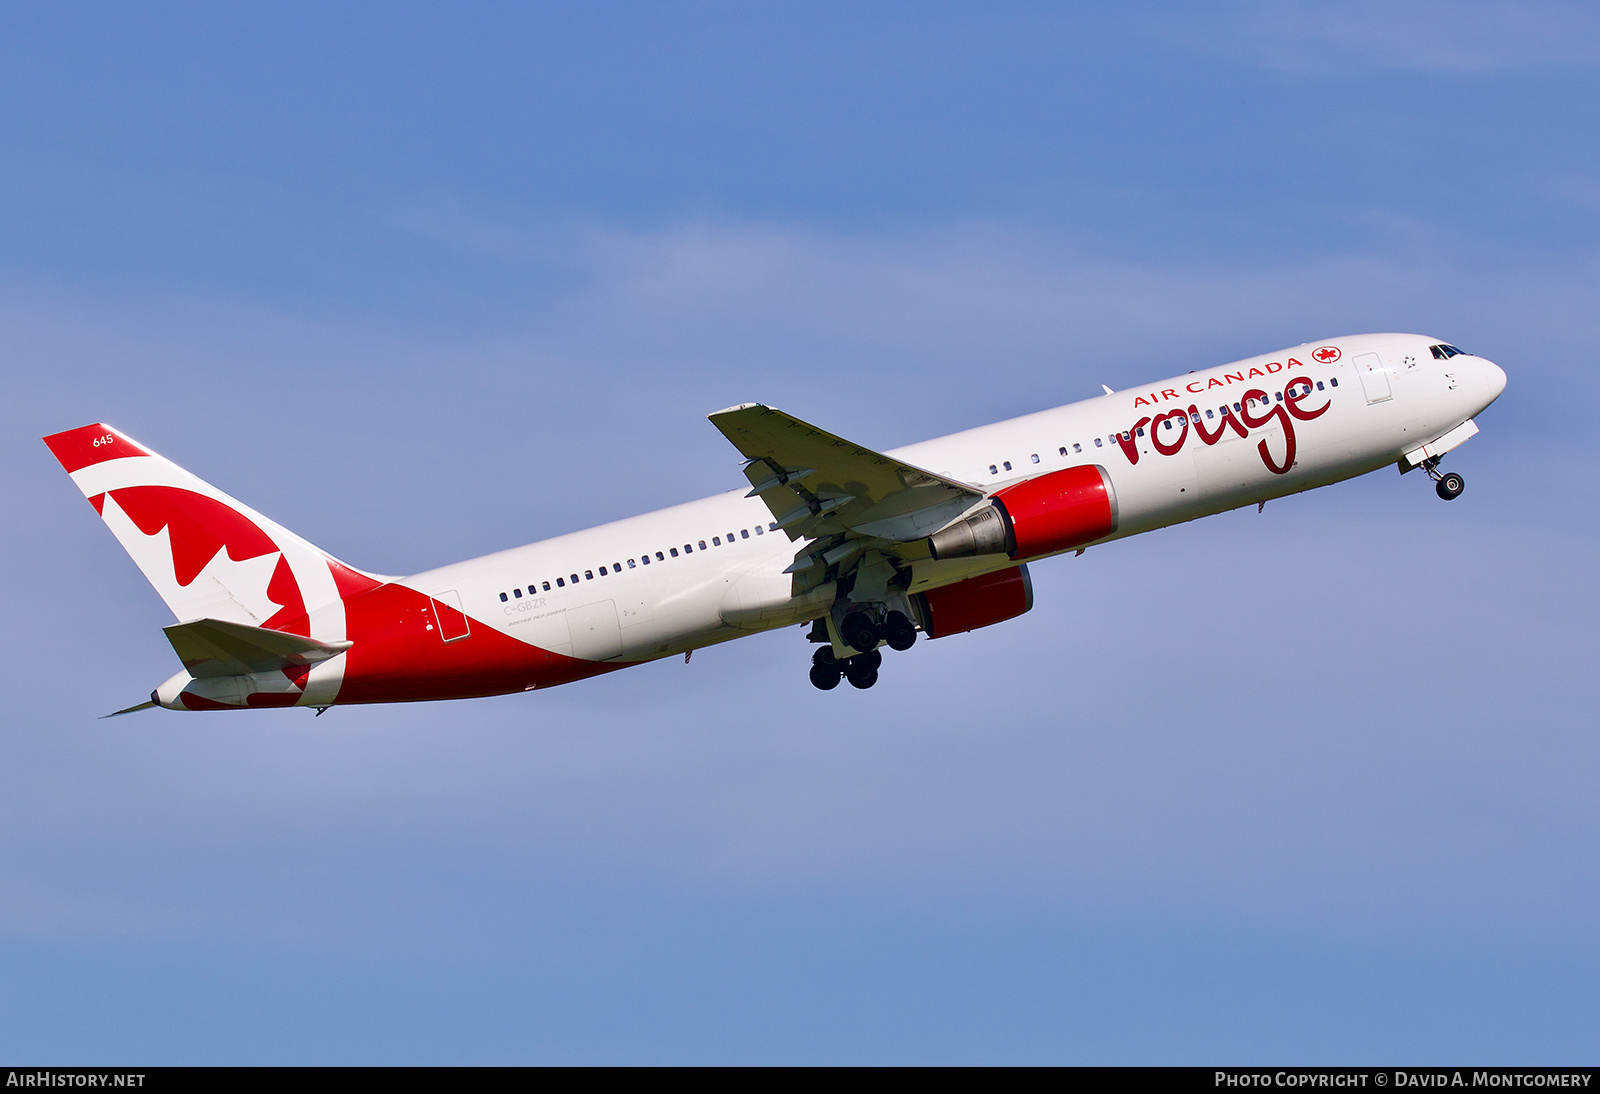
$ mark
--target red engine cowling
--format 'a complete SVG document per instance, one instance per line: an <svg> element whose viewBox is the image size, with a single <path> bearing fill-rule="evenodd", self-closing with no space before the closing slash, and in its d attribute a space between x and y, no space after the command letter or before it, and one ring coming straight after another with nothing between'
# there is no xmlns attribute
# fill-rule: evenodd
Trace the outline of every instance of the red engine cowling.
<svg viewBox="0 0 1600 1094"><path fill-rule="evenodd" d="M1076 547L1100 539L1116 530L1118 519L1115 495L1108 475L1100 465L1083 465L1064 469L1031 479L1000 491L995 497L1009 518L1013 537L1012 558L1030 558Z"/></svg>
<svg viewBox="0 0 1600 1094"><path fill-rule="evenodd" d="M1118 507L1108 473L1099 465L1081 465L1056 471L1007 487L994 495L989 506L929 537L930 551L935 559L1001 553L1017 559L1032 558L1080 546L1108 536L1118 528Z"/></svg>
<svg viewBox="0 0 1600 1094"><path fill-rule="evenodd" d="M1032 581L1024 564L994 573L972 578L914 596L924 632L930 639L980 628L1014 618L1030 610L1033 604Z"/></svg>

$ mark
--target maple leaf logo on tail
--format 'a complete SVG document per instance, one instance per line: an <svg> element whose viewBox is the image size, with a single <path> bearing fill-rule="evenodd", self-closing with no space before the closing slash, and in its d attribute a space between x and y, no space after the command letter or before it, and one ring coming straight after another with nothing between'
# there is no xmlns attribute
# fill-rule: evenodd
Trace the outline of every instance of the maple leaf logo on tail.
<svg viewBox="0 0 1600 1094"><path fill-rule="evenodd" d="M349 568L302 539L108 426L99 423L43 439L180 621L214 619L335 640L345 638L341 594L380 584L380 580Z"/></svg>
<svg viewBox="0 0 1600 1094"><path fill-rule="evenodd" d="M98 495L101 516L181 621L208 618L305 633L306 607L300 587L281 549L262 529L234 509L205 495L166 486L133 486Z"/></svg>

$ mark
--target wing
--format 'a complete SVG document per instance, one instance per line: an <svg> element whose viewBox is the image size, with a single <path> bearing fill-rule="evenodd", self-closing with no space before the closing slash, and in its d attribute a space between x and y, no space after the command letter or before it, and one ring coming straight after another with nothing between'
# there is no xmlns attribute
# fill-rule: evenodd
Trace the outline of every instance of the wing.
<svg viewBox="0 0 1600 1094"><path fill-rule="evenodd" d="M845 440L773 408L746 403L709 415L709 419L747 458L745 473L752 487L747 496L760 496L791 540L804 540L787 572L793 575L792 594L798 596L854 571L859 592L862 580L882 589L914 559L928 557L925 538L963 515L986 497L982 489L934 473Z"/></svg>
<svg viewBox="0 0 1600 1094"><path fill-rule="evenodd" d="M745 474L753 486L748 496L760 496L791 539L816 539L848 533L902 543L917 541L948 524L986 496L982 490L857 445L775 409L758 404L746 404L709 414L709 419L747 459Z"/></svg>
<svg viewBox="0 0 1600 1094"><path fill-rule="evenodd" d="M294 666L302 666L328 659L351 647L353 642L321 642L293 634L214 619L201 620L165 627L164 631L186 669L196 678L272 671Z"/></svg>

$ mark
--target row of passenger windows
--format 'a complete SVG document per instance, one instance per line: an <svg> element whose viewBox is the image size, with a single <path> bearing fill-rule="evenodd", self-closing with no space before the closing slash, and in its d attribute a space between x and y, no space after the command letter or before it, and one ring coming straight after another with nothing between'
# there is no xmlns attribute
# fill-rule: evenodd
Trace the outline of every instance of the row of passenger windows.
<svg viewBox="0 0 1600 1094"><path fill-rule="evenodd" d="M602 577L620 573L625 567L630 570L652 564L652 555L648 552L640 556L598 567L598 576ZM580 581L580 574L574 573L564 577L558 577L553 580L537 581L526 587L526 593L531 596L541 591L550 592L553 588L563 588L570 584L576 586ZM726 533L726 543L731 546L737 539L749 540L753 534L759 538L768 531L777 531L776 521L768 525ZM714 535L709 544L704 539L682 545L682 554L689 555L697 549L703 551L724 545L724 536ZM680 548L674 546L666 551L654 551L653 560L660 563L680 556ZM499 594L500 602L520 598L525 594L521 587ZM594 580L597 575L595 570L584 570L582 580Z"/></svg>
<svg viewBox="0 0 1600 1094"><path fill-rule="evenodd" d="M1104 439L1097 437L1092 441L1095 448L1103 448L1107 442L1115 444L1120 440L1130 440L1130 434L1125 432L1120 434L1112 434ZM1083 445L1074 442L1070 447L1061 445L1058 453L1064 457L1083 453ZM990 464L988 470L991 476L999 475L1002 469L1007 472L1012 471L1012 462L1004 461L998 465ZM1231 412L1229 406L1224 405L1216 410L1208 409L1204 411L1206 420L1213 420L1218 413L1225 416ZM1323 381L1315 381L1316 391L1327 390ZM1233 403L1232 412L1242 412L1242 403ZM1174 419L1168 418L1164 424L1169 430L1174 428ZM1030 456L1031 463L1038 464L1041 457L1036 453ZM1145 436L1145 428L1139 427L1133 433L1140 437ZM1338 386L1337 378L1331 378L1325 383L1334 387ZM1199 424L1200 418L1198 413L1191 416L1195 424ZM1258 400L1252 399L1247 401L1251 407L1258 405ZM1282 392L1275 394L1276 401L1283 402ZM1260 400L1260 405L1267 405L1268 400ZM1304 382L1311 383L1308 377Z"/></svg>

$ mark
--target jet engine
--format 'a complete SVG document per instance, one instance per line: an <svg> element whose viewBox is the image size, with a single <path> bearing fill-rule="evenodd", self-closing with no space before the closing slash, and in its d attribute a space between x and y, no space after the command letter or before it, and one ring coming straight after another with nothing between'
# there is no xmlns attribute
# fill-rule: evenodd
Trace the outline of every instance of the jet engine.
<svg viewBox="0 0 1600 1094"><path fill-rule="evenodd" d="M1000 571L972 578L914 595L911 599L918 614L925 634L931 639L981 628L1013 618L1029 611L1033 605L1032 584L1026 565L1020 565Z"/></svg>
<svg viewBox="0 0 1600 1094"><path fill-rule="evenodd" d="M1101 465L1080 465L1045 474L998 491L981 510L933 534L927 541L934 559L1004 553L1013 559L1033 558L1081 546L1112 534L1118 526L1118 503L1108 474Z"/></svg>

